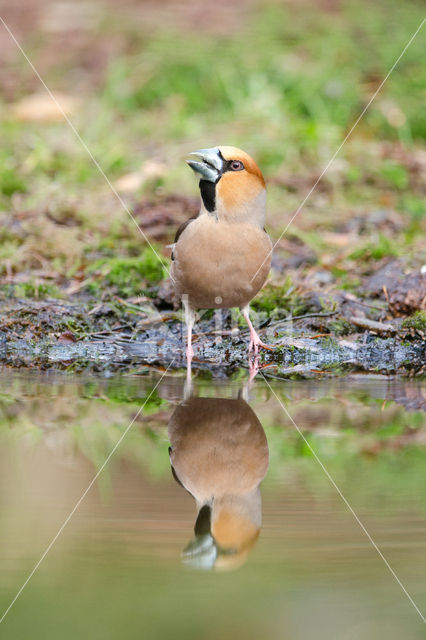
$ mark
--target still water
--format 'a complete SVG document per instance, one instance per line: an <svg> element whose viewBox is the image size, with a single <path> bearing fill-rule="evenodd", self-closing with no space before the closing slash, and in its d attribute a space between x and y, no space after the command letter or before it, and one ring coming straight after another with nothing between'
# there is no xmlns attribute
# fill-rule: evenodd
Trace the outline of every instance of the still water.
<svg viewBox="0 0 426 640"><path fill-rule="evenodd" d="M21 374L4 371L0 376L0 613L1 617L92 481L96 479L0 625L1 638L62 639L157 638L334 639L425 638L426 624L360 525L361 521L423 616L426 612L426 384L419 380L358 376L317 380L281 381L259 377L248 387L245 372L228 381L195 377L191 394L181 373L162 372L105 379L56 374Z"/></svg>

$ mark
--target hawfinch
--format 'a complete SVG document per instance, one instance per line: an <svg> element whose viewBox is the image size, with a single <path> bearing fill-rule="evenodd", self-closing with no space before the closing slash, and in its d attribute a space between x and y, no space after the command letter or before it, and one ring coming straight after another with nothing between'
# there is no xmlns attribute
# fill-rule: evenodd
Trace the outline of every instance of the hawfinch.
<svg viewBox="0 0 426 640"><path fill-rule="evenodd" d="M199 214L183 223L178 230L172 248L171 276L176 292L184 303L188 334L187 355L188 361L193 357L192 340L192 330L195 320L194 309L202 309L239 307L250 329L250 349L257 353L259 347L268 348L259 338L249 318L249 303L262 287L269 273L272 249L270 238L264 229L266 202L265 182L260 170L252 158L242 150L229 146L222 146L197 151L190 154L198 159L187 161L189 165L200 177L201 206Z"/></svg>
<svg viewBox="0 0 426 640"><path fill-rule="evenodd" d="M261 496L259 486L267 471L269 460L269 453L266 435L255 413L243 399L203 398L195 397L185 401L176 408L169 421L168 432L171 445L169 449L170 460L174 477L195 499L197 510L197 517L194 530L195 538L183 552L183 561L202 568L229 568L238 566L243 563L258 537L261 525Z"/></svg>

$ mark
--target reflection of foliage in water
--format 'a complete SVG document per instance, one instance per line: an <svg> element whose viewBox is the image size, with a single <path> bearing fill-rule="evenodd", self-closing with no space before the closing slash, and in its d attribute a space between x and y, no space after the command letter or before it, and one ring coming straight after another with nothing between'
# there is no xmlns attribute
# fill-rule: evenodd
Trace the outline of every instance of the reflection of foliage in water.
<svg viewBox="0 0 426 640"><path fill-rule="evenodd" d="M64 379L48 384L33 384L16 377L7 392L0 395L0 434L11 445L23 440L27 446L35 446L45 438L53 449L66 456L71 456L78 451L94 464L94 468L99 468L141 406L146 402L144 409L127 434L114 458L118 460L129 460L144 467L154 476L162 475L168 467L168 460L164 453L164 446L167 438L158 427L155 416L166 403L155 390L147 400L156 382L141 385L135 384L128 390L125 382L118 384L106 384L95 380L76 383ZM105 488L108 483L108 467L99 479ZM110 460L111 469L114 465L114 460Z"/></svg>
<svg viewBox="0 0 426 640"><path fill-rule="evenodd" d="M399 495L402 501L413 492L426 502L426 496L421 495L426 461L425 436L425 414L420 411L407 412L403 405L390 401L385 404L380 397L384 392L370 392L365 388L341 388L311 383L309 388L289 384L276 389L308 441L337 482L353 496L367 496L383 489L384 495L392 485L393 497ZM154 381L148 378L88 379L76 382L66 377L58 377L46 384L34 378L13 376L0 397L0 434L11 446L23 441L26 446L35 446L45 439L60 454L71 456L77 452L85 457L98 469L154 386ZM265 386L260 383L253 389L251 405L261 421L268 437L270 452L270 469L264 482L265 490L272 489L277 482L288 484L289 489L301 482L312 492L331 491L330 484L316 463L309 448L288 420ZM181 398L180 381L172 378L151 395L144 410L128 433L101 477L101 485L107 489L109 475L121 459L139 466L153 478L169 477L166 425L174 406ZM239 383L226 386L200 381L200 396L235 397L239 388ZM396 392L421 399L422 389L418 383L407 381Z"/></svg>

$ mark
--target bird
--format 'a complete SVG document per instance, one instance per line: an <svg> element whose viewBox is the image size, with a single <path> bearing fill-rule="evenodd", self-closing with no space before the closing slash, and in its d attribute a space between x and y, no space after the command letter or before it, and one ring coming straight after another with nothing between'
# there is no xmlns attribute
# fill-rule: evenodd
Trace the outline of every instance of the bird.
<svg viewBox="0 0 426 640"><path fill-rule="evenodd" d="M201 202L199 213L185 222L178 228L172 248L170 275L177 295L183 301L187 331L187 359L189 364L194 354L192 346L192 334L196 309L215 309L239 307L250 329L249 351L258 354L259 348L271 349L259 337L250 319L249 304L265 283L270 269L272 249L272 243L264 227L266 212L266 186L262 173L253 158L241 149L231 146L217 146L191 152L187 163L200 178L199 183Z"/></svg>
<svg viewBox="0 0 426 640"><path fill-rule="evenodd" d="M256 542L261 529L261 495L259 486L267 471L269 462L269 451L266 436L259 419L240 393L238 398L188 397L176 407L169 421L168 434L170 443L169 454L172 472L176 481L192 495L196 502L197 514L194 530L195 537L184 550L182 557L184 562L202 568L234 568L241 565Z"/></svg>

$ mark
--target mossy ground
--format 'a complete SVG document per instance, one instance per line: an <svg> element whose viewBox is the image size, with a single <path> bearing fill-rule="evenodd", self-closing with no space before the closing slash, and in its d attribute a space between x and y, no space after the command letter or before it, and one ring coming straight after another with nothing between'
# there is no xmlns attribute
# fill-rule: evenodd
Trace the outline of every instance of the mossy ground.
<svg viewBox="0 0 426 640"><path fill-rule="evenodd" d="M426 335L426 311L417 311L412 315L404 319L401 326L405 329L413 329Z"/></svg>

